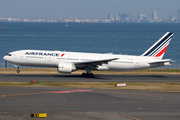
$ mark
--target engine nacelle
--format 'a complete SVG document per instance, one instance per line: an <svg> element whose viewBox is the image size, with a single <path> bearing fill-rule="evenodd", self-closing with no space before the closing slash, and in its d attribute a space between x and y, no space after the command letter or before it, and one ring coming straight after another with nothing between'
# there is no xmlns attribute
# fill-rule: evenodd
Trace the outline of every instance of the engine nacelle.
<svg viewBox="0 0 180 120"><path fill-rule="evenodd" d="M61 73L70 73L77 70L76 69L76 68L74 64L72 63L62 63L64 62L58 64L58 72Z"/></svg>

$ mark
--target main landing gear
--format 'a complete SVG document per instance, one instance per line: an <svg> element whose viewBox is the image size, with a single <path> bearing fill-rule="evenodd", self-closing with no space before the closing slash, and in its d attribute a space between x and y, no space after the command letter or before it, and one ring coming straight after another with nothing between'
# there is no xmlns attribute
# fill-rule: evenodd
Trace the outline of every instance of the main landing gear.
<svg viewBox="0 0 180 120"><path fill-rule="evenodd" d="M82 73L82 76L85 77L94 77L94 75L89 68L86 67L86 69L85 67L86 73Z"/></svg>
<svg viewBox="0 0 180 120"><path fill-rule="evenodd" d="M85 77L94 77L94 74L92 73L82 73L82 76Z"/></svg>

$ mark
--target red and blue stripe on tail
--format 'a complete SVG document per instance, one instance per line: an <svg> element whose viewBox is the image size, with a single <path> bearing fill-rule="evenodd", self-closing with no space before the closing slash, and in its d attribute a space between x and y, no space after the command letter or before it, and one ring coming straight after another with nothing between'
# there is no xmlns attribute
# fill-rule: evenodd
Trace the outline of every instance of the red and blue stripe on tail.
<svg viewBox="0 0 180 120"><path fill-rule="evenodd" d="M163 56L168 46L173 35L173 33L169 32L168 32L163 36L154 44L145 52L142 54L142 56L155 57L162 59Z"/></svg>

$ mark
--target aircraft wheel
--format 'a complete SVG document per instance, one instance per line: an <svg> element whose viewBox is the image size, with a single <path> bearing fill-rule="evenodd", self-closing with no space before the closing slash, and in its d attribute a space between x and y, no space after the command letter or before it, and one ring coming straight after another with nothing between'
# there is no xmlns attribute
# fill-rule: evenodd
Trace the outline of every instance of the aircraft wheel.
<svg viewBox="0 0 180 120"><path fill-rule="evenodd" d="M92 73L82 73L82 76L85 77L91 77L89 78L94 77L94 74Z"/></svg>
<svg viewBox="0 0 180 120"><path fill-rule="evenodd" d="M17 70L17 73L20 73L20 70Z"/></svg>
<svg viewBox="0 0 180 120"><path fill-rule="evenodd" d="M94 77L94 74L92 73L89 74L90 77Z"/></svg>
<svg viewBox="0 0 180 120"><path fill-rule="evenodd" d="M82 73L82 76L85 77L87 75L84 73Z"/></svg>

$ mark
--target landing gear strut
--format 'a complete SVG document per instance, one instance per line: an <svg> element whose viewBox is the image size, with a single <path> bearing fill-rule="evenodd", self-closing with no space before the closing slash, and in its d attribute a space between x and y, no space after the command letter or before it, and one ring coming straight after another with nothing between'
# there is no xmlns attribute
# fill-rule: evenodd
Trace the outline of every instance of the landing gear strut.
<svg viewBox="0 0 180 120"><path fill-rule="evenodd" d="M85 67L86 73L82 73L82 76L85 77L94 77L94 74L90 72L92 71L90 69L86 67L86 69Z"/></svg>
<svg viewBox="0 0 180 120"><path fill-rule="evenodd" d="M17 73L20 73L19 67L17 67Z"/></svg>

